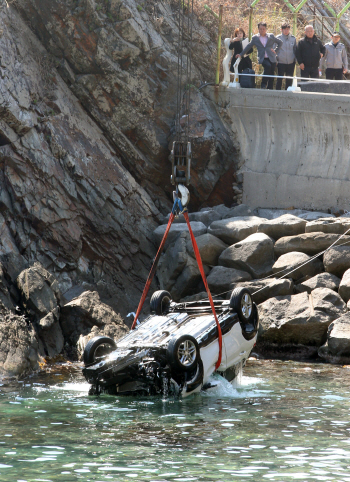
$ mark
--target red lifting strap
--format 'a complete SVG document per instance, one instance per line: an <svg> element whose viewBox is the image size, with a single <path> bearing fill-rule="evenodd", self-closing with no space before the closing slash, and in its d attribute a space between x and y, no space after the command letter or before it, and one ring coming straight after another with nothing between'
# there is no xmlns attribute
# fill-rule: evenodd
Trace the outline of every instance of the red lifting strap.
<svg viewBox="0 0 350 482"><path fill-rule="evenodd" d="M189 231L196 259L208 296L218 330L219 354L215 367L215 371L219 368L222 358L222 334L220 325L216 313L211 293L207 281L202 262L198 247L190 223L187 211L183 212ZM150 287L152 281L159 261L160 255L162 251L172 223L175 216L171 212L167 227L157 253L145 285L137 310L134 321L130 330L134 329Z"/></svg>
<svg viewBox="0 0 350 482"><path fill-rule="evenodd" d="M219 354L217 362L215 366L215 371L219 368L222 358L222 336L221 327L217 317L212 297L207 281L202 262L197 243L196 242L190 223L187 211L186 210L183 214L185 218L190 234L192 244L197 262L208 296L212 310L216 323L218 330Z"/></svg>
<svg viewBox="0 0 350 482"><path fill-rule="evenodd" d="M156 270L159 260L161 254L172 223L175 217L173 213L171 213L169 219L167 227L162 240L155 258L153 263L148 277L141 297L133 323L131 329L132 331L135 327L143 305L149 290L152 281L155 274Z"/></svg>

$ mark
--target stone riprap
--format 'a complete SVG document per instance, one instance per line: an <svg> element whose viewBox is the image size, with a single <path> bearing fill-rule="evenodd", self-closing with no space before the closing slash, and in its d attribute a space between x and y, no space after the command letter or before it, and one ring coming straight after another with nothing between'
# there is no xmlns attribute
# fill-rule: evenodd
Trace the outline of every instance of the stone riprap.
<svg viewBox="0 0 350 482"><path fill-rule="evenodd" d="M206 221L195 236L202 256L210 289L222 298L229 298L233 288L240 286L249 288L258 307L261 320L261 328L257 346L258 351L284 356L282 346L286 353L291 353L297 346L309 349L308 354L316 355L319 347L325 343L328 325L347 311L346 303L350 300L350 246L335 246L349 240L347 236L338 241L339 236L345 233L350 222L350 218L335 218L333 214L295 210L290 213L283 210L252 209L244 204L230 209L220 206L205 209L191 215L192 223L199 223L201 219ZM179 216L182 228L176 227L177 236L162 254L158 272L159 288L168 290L176 301L203 299L203 284L195 262L192 246L183 217ZM199 233L204 229L208 229L204 235ZM163 233L166 226L161 226Z"/></svg>

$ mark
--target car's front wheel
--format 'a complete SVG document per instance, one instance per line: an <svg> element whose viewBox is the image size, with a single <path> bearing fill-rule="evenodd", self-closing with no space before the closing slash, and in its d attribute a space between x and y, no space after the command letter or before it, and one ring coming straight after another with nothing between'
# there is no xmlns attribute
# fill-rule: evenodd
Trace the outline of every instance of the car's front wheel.
<svg viewBox="0 0 350 482"><path fill-rule="evenodd" d="M99 336L91 339L87 344L84 350L83 359L85 366L88 366L96 363L100 361L102 357L106 356L113 351L116 347L116 343L112 338L105 336Z"/></svg>
<svg viewBox="0 0 350 482"><path fill-rule="evenodd" d="M193 336L189 335L183 335L178 338L174 338L170 340L167 350L168 358L170 363L173 368L178 369L182 371L189 371L193 370L196 366L198 362L199 358L199 346L197 340Z"/></svg>
<svg viewBox="0 0 350 482"><path fill-rule="evenodd" d="M252 296L250 292L247 288L239 287L240 288L235 288L232 292L230 299L230 307L235 311L236 311L241 322L245 324L251 323L254 320L255 316L253 304Z"/></svg>

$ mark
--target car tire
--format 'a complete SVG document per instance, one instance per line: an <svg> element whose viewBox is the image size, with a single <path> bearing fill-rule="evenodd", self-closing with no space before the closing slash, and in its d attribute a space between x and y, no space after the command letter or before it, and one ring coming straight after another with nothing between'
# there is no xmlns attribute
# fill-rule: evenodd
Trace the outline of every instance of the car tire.
<svg viewBox="0 0 350 482"><path fill-rule="evenodd" d="M91 339L87 344L84 350L83 359L85 367L96 363L104 356L110 353L116 349L116 345L115 341L111 338L106 336L99 336Z"/></svg>
<svg viewBox="0 0 350 482"><path fill-rule="evenodd" d="M169 342L167 350L167 353L170 365L174 368L185 372L193 370L196 366L199 360L199 346L197 340L193 336L189 335L183 335L178 338L172 338Z"/></svg>
<svg viewBox="0 0 350 482"><path fill-rule="evenodd" d="M151 313L154 313L158 315L161 315L168 312L169 310L170 305L171 301L171 297L170 293L164 290L161 290L154 292L151 298L150 303L150 309Z"/></svg>
<svg viewBox="0 0 350 482"><path fill-rule="evenodd" d="M230 308L237 312L239 318L242 323L247 324L251 323L254 320L255 316L253 305L253 301L252 296L250 292L247 288L239 287L240 288L235 288L232 292L230 299Z"/></svg>

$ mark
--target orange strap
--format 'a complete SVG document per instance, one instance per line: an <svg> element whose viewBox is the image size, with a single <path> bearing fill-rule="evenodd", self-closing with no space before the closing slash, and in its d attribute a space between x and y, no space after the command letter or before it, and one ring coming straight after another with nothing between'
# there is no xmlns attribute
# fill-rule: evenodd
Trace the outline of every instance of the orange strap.
<svg viewBox="0 0 350 482"><path fill-rule="evenodd" d="M153 263L148 277L142 294L132 326L131 327L131 331L135 328L137 320L139 316L150 287L152 281L159 261L160 255L162 251L172 223L175 217L173 213L171 213L169 219L167 227L162 240L155 258Z"/></svg>
<svg viewBox="0 0 350 482"><path fill-rule="evenodd" d="M208 296L212 310L216 323L218 330L219 354L217 362L215 368L217 370L221 364L222 356L222 336L221 327L218 320L215 309L214 304L210 290L207 281L202 262L197 243L196 242L190 223L187 211L186 210L183 214L185 218L190 234L191 239L195 255L197 262Z"/></svg>

